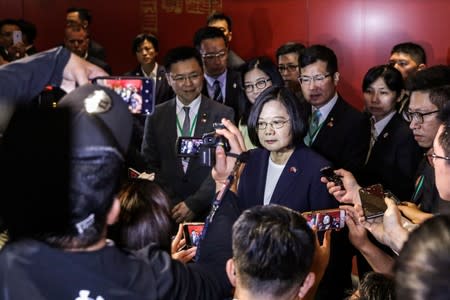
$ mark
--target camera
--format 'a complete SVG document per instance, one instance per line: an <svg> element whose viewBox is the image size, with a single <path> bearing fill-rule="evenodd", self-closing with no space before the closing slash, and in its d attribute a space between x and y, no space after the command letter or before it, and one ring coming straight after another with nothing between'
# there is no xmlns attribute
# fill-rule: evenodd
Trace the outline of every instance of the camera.
<svg viewBox="0 0 450 300"><path fill-rule="evenodd" d="M201 138L195 137L179 137L176 144L177 150L177 156L185 158L200 158L200 164L204 166L212 167L215 163L215 151L216 147L220 145L224 148L227 154L230 150L230 146L226 138L217 134L213 131L214 132L205 133Z"/></svg>

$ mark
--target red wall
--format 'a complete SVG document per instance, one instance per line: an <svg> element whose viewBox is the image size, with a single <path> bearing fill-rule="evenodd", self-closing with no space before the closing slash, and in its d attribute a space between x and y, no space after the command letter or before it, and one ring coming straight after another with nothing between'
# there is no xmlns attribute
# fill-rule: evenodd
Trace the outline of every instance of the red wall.
<svg viewBox="0 0 450 300"><path fill-rule="evenodd" d="M193 34L198 27L204 26L207 13L186 13L187 5L201 3L215 5L231 16L234 22L232 48L245 59L264 54L272 57L277 47L283 43L294 40L309 45L316 43L322 43L334 49L339 59L341 78L339 90L354 105L361 107L361 94L360 89L361 79L369 67L386 62L391 48L394 44L405 41L413 41L422 44L428 53L428 65L440 63L446 64L450 63L450 52L447 31L450 26L450 1L444 0L301 0L205 0L138 0L119 1L69 0L64 1L50 0L0 0L0 18L11 17L23 17L33 22L38 26L39 34L37 44L40 49L45 49L58 44L62 41L66 7L77 6L89 8L93 15L92 34L94 39L104 45L107 51L108 61L112 66L114 73L120 74L134 67L135 61L130 51L131 40L142 29L143 21L141 5L157 2L157 8L151 11L157 19L154 32L158 35L161 44L160 59L169 48L183 44L191 45ZM167 11L168 4L179 4L178 11Z"/></svg>

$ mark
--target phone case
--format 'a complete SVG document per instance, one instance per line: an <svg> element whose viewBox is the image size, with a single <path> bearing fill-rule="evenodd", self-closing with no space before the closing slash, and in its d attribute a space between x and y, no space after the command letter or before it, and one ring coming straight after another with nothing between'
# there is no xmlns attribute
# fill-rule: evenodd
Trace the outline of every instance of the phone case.
<svg viewBox="0 0 450 300"><path fill-rule="evenodd" d="M186 242L186 245L189 249L191 247L198 246L204 226L204 223L198 222L194 222L196 223L184 223L183 226L183 232L184 238Z"/></svg>
<svg viewBox="0 0 450 300"><path fill-rule="evenodd" d="M382 185L375 185L367 188L359 189L359 193L361 200L361 202L364 213L366 219L370 219L378 217L383 215L387 207L384 201L384 193Z"/></svg>

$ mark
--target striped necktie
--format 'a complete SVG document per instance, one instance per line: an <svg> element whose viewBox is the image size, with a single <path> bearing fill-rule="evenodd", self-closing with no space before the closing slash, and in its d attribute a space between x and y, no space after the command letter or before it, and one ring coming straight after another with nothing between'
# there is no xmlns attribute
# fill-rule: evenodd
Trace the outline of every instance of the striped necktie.
<svg viewBox="0 0 450 300"><path fill-rule="evenodd" d="M214 89L214 91L213 100L214 100L220 103L223 103L223 98L221 89L219 80L215 80L213 85Z"/></svg>

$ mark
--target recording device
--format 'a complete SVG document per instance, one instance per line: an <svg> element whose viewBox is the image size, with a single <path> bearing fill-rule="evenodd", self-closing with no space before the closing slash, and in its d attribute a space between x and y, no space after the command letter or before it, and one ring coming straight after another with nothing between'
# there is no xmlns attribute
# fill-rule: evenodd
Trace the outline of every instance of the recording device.
<svg viewBox="0 0 450 300"><path fill-rule="evenodd" d="M198 246L204 226L204 223L198 222L194 222L196 223L184 223L183 226L183 233L187 248L195 247Z"/></svg>
<svg viewBox="0 0 450 300"><path fill-rule="evenodd" d="M223 147L227 153L230 151L230 146L227 139L222 136L217 134L213 131L214 132L205 133L201 138L195 137L179 137L176 144L177 154L178 157L187 158L200 158L200 164L204 166L212 167L215 163L215 150L218 145Z"/></svg>
<svg viewBox="0 0 450 300"><path fill-rule="evenodd" d="M385 210L387 209L387 205L385 203L384 199L385 195L384 190L381 184L377 184L365 188L361 188L359 191L361 202L364 213L366 219L370 219L378 217L384 215Z"/></svg>
<svg viewBox="0 0 450 300"><path fill-rule="evenodd" d="M126 102L131 113L136 114L150 115L153 113L155 104L153 97L153 92L154 84L152 79L144 77L120 76L106 76L104 77L98 77L93 79L92 83L95 84L108 87L115 91Z"/></svg>
<svg viewBox="0 0 450 300"><path fill-rule="evenodd" d="M22 36L22 32L20 31L13 31L13 44L15 44L22 43L23 41Z"/></svg>
<svg viewBox="0 0 450 300"><path fill-rule="evenodd" d="M130 167L128 169L128 178L137 178L139 177L141 173L134 169Z"/></svg>
<svg viewBox="0 0 450 300"><path fill-rule="evenodd" d="M346 211L342 209L337 208L335 209L331 209L319 210L302 213L303 217L305 218L307 222L310 227L316 226L318 231L323 231L331 229L336 230L344 227L345 225Z"/></svg>
<svg viewBox="0 0 450 300"><path fill-rule="evenodd" d="M321 168L320 171L323 177L325 177L328 181L333 182L337 185L339 185L343 190L344 188L343 183L341 177L342 179L342 176L335 173L333 168L329 166L328 166Z"/></svg>

